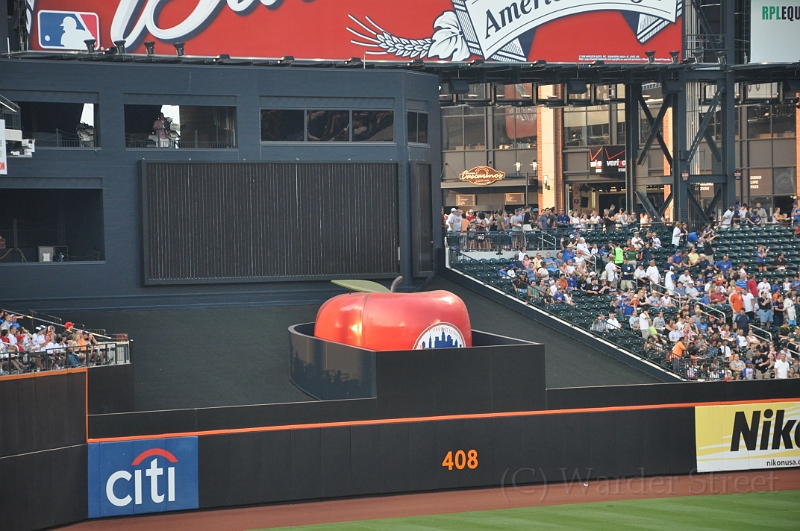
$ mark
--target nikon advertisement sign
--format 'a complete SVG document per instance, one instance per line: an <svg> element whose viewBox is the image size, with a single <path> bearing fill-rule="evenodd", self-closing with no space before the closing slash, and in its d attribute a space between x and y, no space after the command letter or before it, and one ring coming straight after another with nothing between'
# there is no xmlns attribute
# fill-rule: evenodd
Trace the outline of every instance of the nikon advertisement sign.
<svg viewBox="0 0 800 531"><path fill-rule="evenodd" d="M795 467L800 465L800 402L775 402L771 403L706 406L695 407L697 467L698 472L729 471Z"/></svg>
<svg viewBox="0 0 800 531"><path fill-rule="evenodd" d="M751 52L750 63L792 63L800 60L800 0L751 0Z"/></svg>

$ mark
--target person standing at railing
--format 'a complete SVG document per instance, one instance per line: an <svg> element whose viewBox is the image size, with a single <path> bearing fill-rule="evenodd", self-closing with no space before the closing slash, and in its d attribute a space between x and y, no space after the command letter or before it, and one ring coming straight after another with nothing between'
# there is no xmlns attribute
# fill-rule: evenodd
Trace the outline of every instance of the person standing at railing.
<svg viewBox="0 0 800 531"><path fill-rule="evenodd" d="M681 361L687 349L685 341L683 336L674 343L673 347L668 356L668 360L672 361L673 367L673 372L679 373L680 369Z"/></svg>
<svg viewBox="0 0 800 531"><path fill-rule="evenodd" d="M152 127L155 134L157 138L158 147L164 148L169 147L169 134L166 128L166 121L164 115L162 111L154 122Z"/></svg>

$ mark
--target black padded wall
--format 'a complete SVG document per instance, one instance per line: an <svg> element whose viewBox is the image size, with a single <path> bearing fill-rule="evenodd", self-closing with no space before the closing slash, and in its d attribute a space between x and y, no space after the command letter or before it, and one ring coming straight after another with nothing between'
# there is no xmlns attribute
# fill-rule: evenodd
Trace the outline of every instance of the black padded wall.
<svg viewBox="0 0 800 531"><path fill-rule="evenodd" d="M86 371L63 373L41 373L37 376L17 379L0 379L0 516L0 527L5 531L21 531L46 528L86 519L88 515L86 423Z"/></svg>
<svg viewBox="0 0 800 531"><path fill-rule="evenodd" d="M599 413L560 413L502 418L460 419L424 422L407 422L260 432L201 437L199 445L200 487L200 507L205 508L295 500L489 486L512 485L512 480L517 483L560 483L566 481L617 477L689 474L695 469L694 408L676 408L662 410L614 411ZM443 466L449 452L454 466ZM464 459L455 456L464 451ZM475 460L468 458L472 450Z"/></svg>

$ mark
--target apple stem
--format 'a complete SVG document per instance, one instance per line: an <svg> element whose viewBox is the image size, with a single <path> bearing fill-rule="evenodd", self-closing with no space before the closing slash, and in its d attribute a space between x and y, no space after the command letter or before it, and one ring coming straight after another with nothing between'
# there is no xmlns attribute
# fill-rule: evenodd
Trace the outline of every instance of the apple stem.
<svg viewBox="0 0 800 531"><path fill-rule="evenodd" d="M403 279L403 277L402 276L398 276L393 282L391 285L390 290L392 293L396 292L396 288L399 286Z"/></svg>

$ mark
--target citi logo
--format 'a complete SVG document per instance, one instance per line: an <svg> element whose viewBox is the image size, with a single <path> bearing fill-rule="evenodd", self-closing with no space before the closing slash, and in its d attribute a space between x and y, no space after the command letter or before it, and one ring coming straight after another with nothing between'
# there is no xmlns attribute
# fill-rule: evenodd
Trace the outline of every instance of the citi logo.
<svg viewBox="0 0 800 531"><path fill-rule="evenodd" d="M797 429L798 423L797 419L785 419L785 410L778 410L774 413L772 409L766 409L763 413L763 421L761 411L753 411L749 422L744 412L735 412L730 452L739 451L742 440L748 451L763 450L779 450L782 444L786 450L796 447L800 447L800 429Z"/></svg>
<svg viewBox="0 0 800 531"><path fill-rule="evenodd" d="M93 518L170 511L195 509L199 507L198 476L198 437L180 437L158 439L97 443L89 444L88 461L89 517Z"/></svg>
<svg viewBox="0 0 800 531"><path fill-rule="evenodd" d="M166 489L159 489L159 478L164 475L165 469L158 466L158 457L162 457L174 465L178 460L171 452L158 448L153 448L138 455L130 465L136 467L143 463L147 459L151 458L148 467L144 469L145 475L149 480L149 496L153 503L162 503L165 499L169 502L175 502L175 466L166 467ZM136 505L143 505L143 492L142 469L136 469L133 475L125 469L113 472L106 483L106 495L110 503L118 507L125 507L132 502ZM123 481L129 484L133 477L134 482L133 499L130 494L120 497L115 494L115 487L118 482Z"/></svg>

